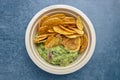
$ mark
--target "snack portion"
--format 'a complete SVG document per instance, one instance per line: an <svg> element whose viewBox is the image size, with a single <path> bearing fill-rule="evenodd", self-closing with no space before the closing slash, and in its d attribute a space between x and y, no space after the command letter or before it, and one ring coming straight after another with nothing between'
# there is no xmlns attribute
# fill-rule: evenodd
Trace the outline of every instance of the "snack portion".
<svg viewBox="0 0 120 80"><path fill-rule="evenodd" d="M37 25L37 32L35 36L33 42L37 45L37 49L40 55L49 63L55 65L62 66L66 66L73 62L78 56L80 53L84 52L86 48L88 43L88 39L87 36L84 31L84 26L82 20L79 16L77 18L70 16L64 15L66 14L58 13L60 14L55 14L48 16L44 16L41 18L40 19Z"/></svg>

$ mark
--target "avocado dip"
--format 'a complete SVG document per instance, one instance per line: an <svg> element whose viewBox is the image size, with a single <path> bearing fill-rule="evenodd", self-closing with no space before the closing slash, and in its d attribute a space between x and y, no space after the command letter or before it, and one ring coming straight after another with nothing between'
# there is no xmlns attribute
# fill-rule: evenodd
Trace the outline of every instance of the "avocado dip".
<svg viewBox="0 0 120 80"><path fill-rule="evenodd" d="M54 47L49 49L45 49L44 43L39 43L41 44L37 44L37 49L40 56L49 63L53 65L63 66L67 66L68 65L74 61L75 61L79 54L78 50L77 52L72 52L68 50L65 49L64 46L61 45L57 46Z"/></svg>

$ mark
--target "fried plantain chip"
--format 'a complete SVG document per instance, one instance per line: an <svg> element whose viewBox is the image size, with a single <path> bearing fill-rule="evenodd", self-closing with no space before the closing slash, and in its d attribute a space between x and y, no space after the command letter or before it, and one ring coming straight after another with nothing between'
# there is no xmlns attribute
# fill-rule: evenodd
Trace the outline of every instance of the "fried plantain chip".
<svg viewBox="0 0 120 80"><path fill-rule="evenodd" d="M62 26L69 28L70 27L77 28L76 25L77 24L63 24Z"/></svg>
<svg viewBox="0 0 120 80"><path fill-rule="evenodd" d="M71 33L75 33L76 32L72 30L65 27L61 25L59 25L61 29L65 30L66 31Z"/></svg>
<svg viewBox="0 0 120 80"><path fill-rule="evenodd" d="M77 24L78 29L82 31L83 29L83 25L82 21L78 15L76 22L76 26Z"/></svg>
<svg viewBox="0 0 120 80"><path fill-rule="evenodd" d="M63 19L63 23L61 23L65 25L68 24L76 24L76 21L74 17L66 17Z"/></svg>
<svg viewBox="0 0 120 80"><path fill-rule="evenodd" d="M82 37L81 36L82 44L80 48L80 52L84 52L86 48L88 43L88 39L86 34L85 33Z"/></svg>
<svg viewBox="0 0 120 80"><path fill-rule="evenodd" d="M84 33L84 31L82 30L76 29L78 28L69 27L69 29L70 29L81 35L85 34Z"/></svg>
<svg viewBox="0 0 120 80"><path fill-rule="evenodd" d="M67 38L76 38L81 36L83 35L77 34L72 34L70 35L66 35Z"/></svg>
<svg viewBox="0 0 120 80"><path fill-rule="evenodd" d="M54 33L49 33L47 34L43 34L35 36L34 41L34 43L40 43L43 39L45 41L46 38L50 36L54 36L56 34Z"/></svg>
<svg viewBox="0 0 120 80"><path fill-rule="evenodd" d="M47 31L50 33L54 33L55 31L54 32L53 28L52 28Z"/></svg>
<svg viewBox="0 0 120 80"><path fill-rule="evenodd" d="M47 40L45 39L40 40L38 39L34 39L34 41L33 39L34 43L39 44L37 43L45 42Z"/></svg>
<svg viewBox="0 0 120 80"><path fill-rule="evenodd" d="M40 21L37 25L37 32L39 32L40 26Z"/></svg>
<svg viewBox="0 0 120 80"><path fill-rule="evenodd" d="M53 29L56 33L62 34L64 35L75 34L67 31L66 31L58 26L54 26Z"/></svg>
<svg viewBox="0 0 120 80"><path fill-rule="evenodd" d="M42 26L50 26L62 24L62 20L56 17L52 18L47 19L45 22L43 22Z"/></svg>
<svg viewBox="0 0 120 80"><path fill-rule="evenodd" d="M49 27L50 26L42 26L44 27L40 27L38 31L38 34L46 34Z"/></svg>
<svg viewBox="0 0 120 80"><path fill-rule="evenodd" d="M66 17L62 20L65 22L75 22L75 18L73 17Z"/></svg>
<svg viewBox="0 0 120 80"><path fill-rule="evenodd" d="M61 44L62 40L62 38L60 34L56 34L58 35L48 37L48 38L45 43L45 48L48 49L58 45Z"/></svg>
<svg viewBox="0 0 120 80"><path fill-rule="evenodd" d="M67 49L74 52L78 51L80 49L81 41L80 37L71 39L67 38L64 38L62 42L62 43L66 49Z"/></svg>
<svg viewBox="0 0 120 80"><path fill-rule="evenodd" d="M65 18L65 14L60 13L58 14L54 14L48 17L51 18L55 18L56 17L61 19Z"/></svg>
<svg viewBox="0 0 120 80"><path fill-rule="evenodd" d="M41 17L39 22L41 27L42 23L48 19L48 16L44 16L42 17Z"/></svg>
<svg viewBox="0 0 120 80"><path fill-rule="evenodd" d="M42 24L48 17L49 16L44 16L40 18L38 23L37 26L37 27L38 32Z"/></svg>
<svg viewBox="0 0 120 80"><path fill-rule="evenodd" d="M34 41L33 39L34 43L39 43L47 38L47 35L38 35L40 36L35 36Z"/></svg>
<svg viewBox="0 0 120 80"><path fill-rule="evenodd" d="M64 25L71 24L75 24L75 22L63 22L62 24Z"/></svg>

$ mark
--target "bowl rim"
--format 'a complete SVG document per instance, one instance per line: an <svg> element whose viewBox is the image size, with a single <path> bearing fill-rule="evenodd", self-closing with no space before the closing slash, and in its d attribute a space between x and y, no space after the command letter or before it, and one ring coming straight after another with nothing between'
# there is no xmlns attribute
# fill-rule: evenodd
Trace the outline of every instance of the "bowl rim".
<svg viewBox="0 0 120 80"><path fill-rule="evenodd" d="M34 17L33 15L33 17L29 23L26 30L25 39L25 44L27 52L32 61L40 68L45 71L49 73L60 75L72 73L80 69L89 61L92 56L95 49L96 41L96 36L95 31L93 25L88 17L80 10L74 7L67 5L53 5L46 7L39 11L38 11L37 15L36 13ZM28 39L30 32L32 26L38 17L45 12L52 9L57 9L58 8L63 8L73 11L77 13L84 18L84 19L90 27L89 26L92 36L91 49L90 47L89 53L84 60L84 61L81 62L81 65L76 66L73 70L70 70L68 71L69 70L65 71L65 70L60 72L58 71L52 71L54 70L47 68L49 67L44 68L46 67L40 63L39 62L35 57L32 52L30 46Z"/></svg>

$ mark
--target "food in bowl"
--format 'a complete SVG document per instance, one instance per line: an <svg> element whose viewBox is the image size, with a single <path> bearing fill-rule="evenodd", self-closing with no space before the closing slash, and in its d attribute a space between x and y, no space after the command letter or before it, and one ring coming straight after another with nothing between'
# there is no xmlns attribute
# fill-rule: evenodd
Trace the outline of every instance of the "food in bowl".
<svg viewBox="0 0 120 80"><path fill-rule="evenodd" d="M94 27L91 22L89 18L80 10L74 7L67 5L53 5L49 6L41 10L37 13L36 14L31 20L28 25L26 30L25 39L26 50L27 50L29 56L34 63L41 69L49 73L56 74L56 75L60 75L69 74L74 72L80 69L85 65L86 65L91 58L95 49L96 40L96 36L95 32ZM40 21L42 16L43 17L45 15L50 16L54 14L56 14L57 13L63 13L68 16L72 17L73 16L74 16L76 20L79 15L82 20L83 26L84 24L84 30L83 28L85 35L86 33L87 39L87 45L84 51L85 52L80 52L77 57L74 61L70 63L66 66L53 65L49 63L43 58L41 56L37 49L37 45L40 43L34 43L33 40L36 35L37 35L37 31L35 31L39 29L37 29L37 25ZM44 39L43 42L45 42ZM51 31L50 29L49 31Z"/></svg>
<svg viewBox="0 0 120 80"><path fill-rule="evenodd" d="M84 27L82 19L81 19L79 15L77 18L76 18L72 16L60 13L56 14L55 14L44 16L40 18L36 27L37 29L37 31L35 35L34 40L33 40L37 47L37 49L41 57L49 63L53 65L62 66L66 66L75 61L79 55L83 53L85 50L87 46L88 40L87 35L84 30Z"/></svg>

